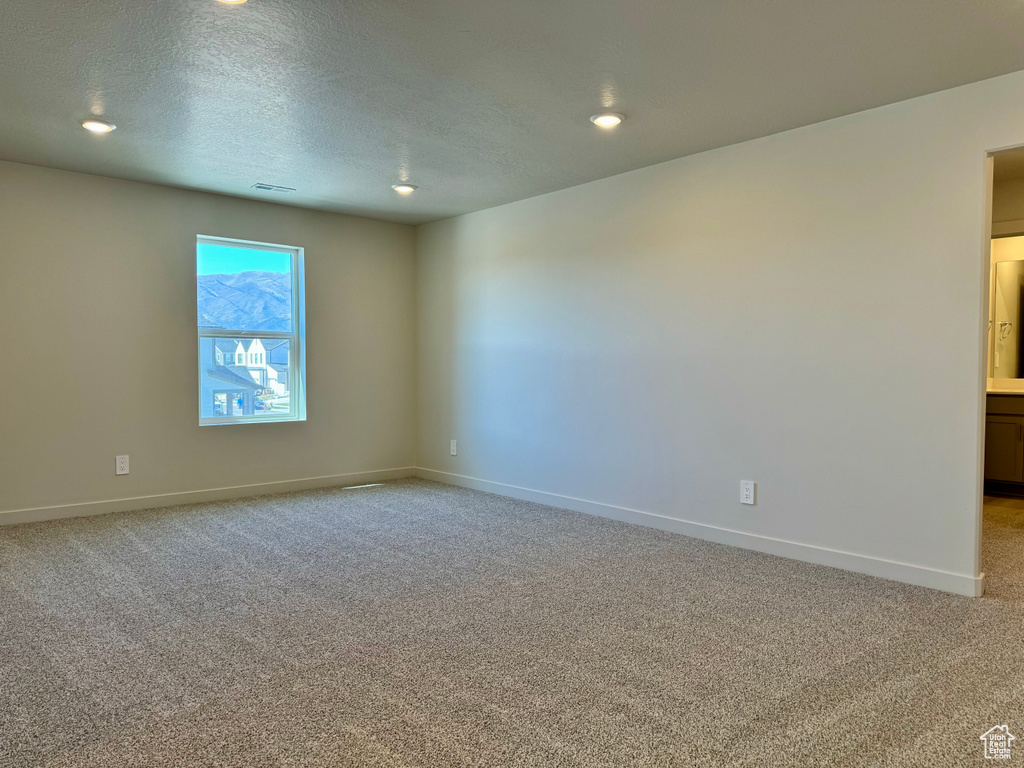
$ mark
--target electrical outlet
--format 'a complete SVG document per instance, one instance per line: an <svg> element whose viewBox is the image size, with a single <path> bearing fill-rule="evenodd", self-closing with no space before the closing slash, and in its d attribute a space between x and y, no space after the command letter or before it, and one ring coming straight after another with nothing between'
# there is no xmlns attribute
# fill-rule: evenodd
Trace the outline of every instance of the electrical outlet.
<svg viewBox="0 0 1024 768"><path fill-rule="evenodd" d="M129 474L129 455L120 455L116 457L115 471L117 475L125 475Z"/></svg>
<svg viewBox="0 0 1024 768"><path fill-rule="evenodd" d="M741 495L740 497L741 503L749 505L754 505L756 501L756 483L753 481L741 481Z"/></svg>
<svg viewBox="0 0 1024 768"><path fill-rule="evenodd" d="M450 456L457 456L457 440L450 440Z"/></svg>

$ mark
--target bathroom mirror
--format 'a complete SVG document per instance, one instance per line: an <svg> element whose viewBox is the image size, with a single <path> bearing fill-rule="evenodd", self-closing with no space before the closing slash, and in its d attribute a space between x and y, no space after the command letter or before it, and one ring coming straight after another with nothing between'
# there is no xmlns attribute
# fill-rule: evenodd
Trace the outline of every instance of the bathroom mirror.
<svg viewBox="0 0 1024 768"><path fill-rule="evenodd" d="M1003 261L996 263L994 307L992 325L990 331L993 337L993 377L1000 379L1024 378L1024 355L1021 348L1021 314L1024 307L1024 261Z"/></svg>

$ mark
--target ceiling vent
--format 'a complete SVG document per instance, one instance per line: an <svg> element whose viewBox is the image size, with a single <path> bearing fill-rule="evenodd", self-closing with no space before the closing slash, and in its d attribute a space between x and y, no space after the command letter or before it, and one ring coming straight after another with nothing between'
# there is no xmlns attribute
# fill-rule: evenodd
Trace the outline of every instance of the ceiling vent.
<svg viewBox="0 0 1024 768"><path fill-rule="evenodd" d="M288 193L295 192L297 189L283 186L261 183L257 183L251 186L254 189L271 192Z"/></svg>

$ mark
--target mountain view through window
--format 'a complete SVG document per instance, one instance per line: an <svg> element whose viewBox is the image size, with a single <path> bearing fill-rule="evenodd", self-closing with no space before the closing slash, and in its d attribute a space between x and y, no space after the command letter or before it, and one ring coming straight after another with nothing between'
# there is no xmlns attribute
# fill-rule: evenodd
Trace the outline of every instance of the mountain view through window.
<svg viewBox="0 0 1024 768"><path fill-rule="evenodd" d="M197 324L199 328L201 421L211 423L221 420L257 420L268 417L288 417L295 414L291 386L295 324L293 317L293 253L199 241L197 248Z"/></svg>

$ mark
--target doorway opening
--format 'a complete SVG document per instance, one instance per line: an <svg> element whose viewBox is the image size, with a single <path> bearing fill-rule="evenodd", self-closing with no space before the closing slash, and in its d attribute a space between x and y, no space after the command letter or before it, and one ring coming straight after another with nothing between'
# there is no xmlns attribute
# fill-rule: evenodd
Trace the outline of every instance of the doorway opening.
<svg viewBox="0 0 1024 768"><path fill-rule="evenodd" d="M990 576L998 572L1000 589L1021 584L1024 573L1024 147L989 153L989 231L986 237L988 259L987 290L983 303L987 308L984 414L983 492L978 527L978 569Z"/></svg>

